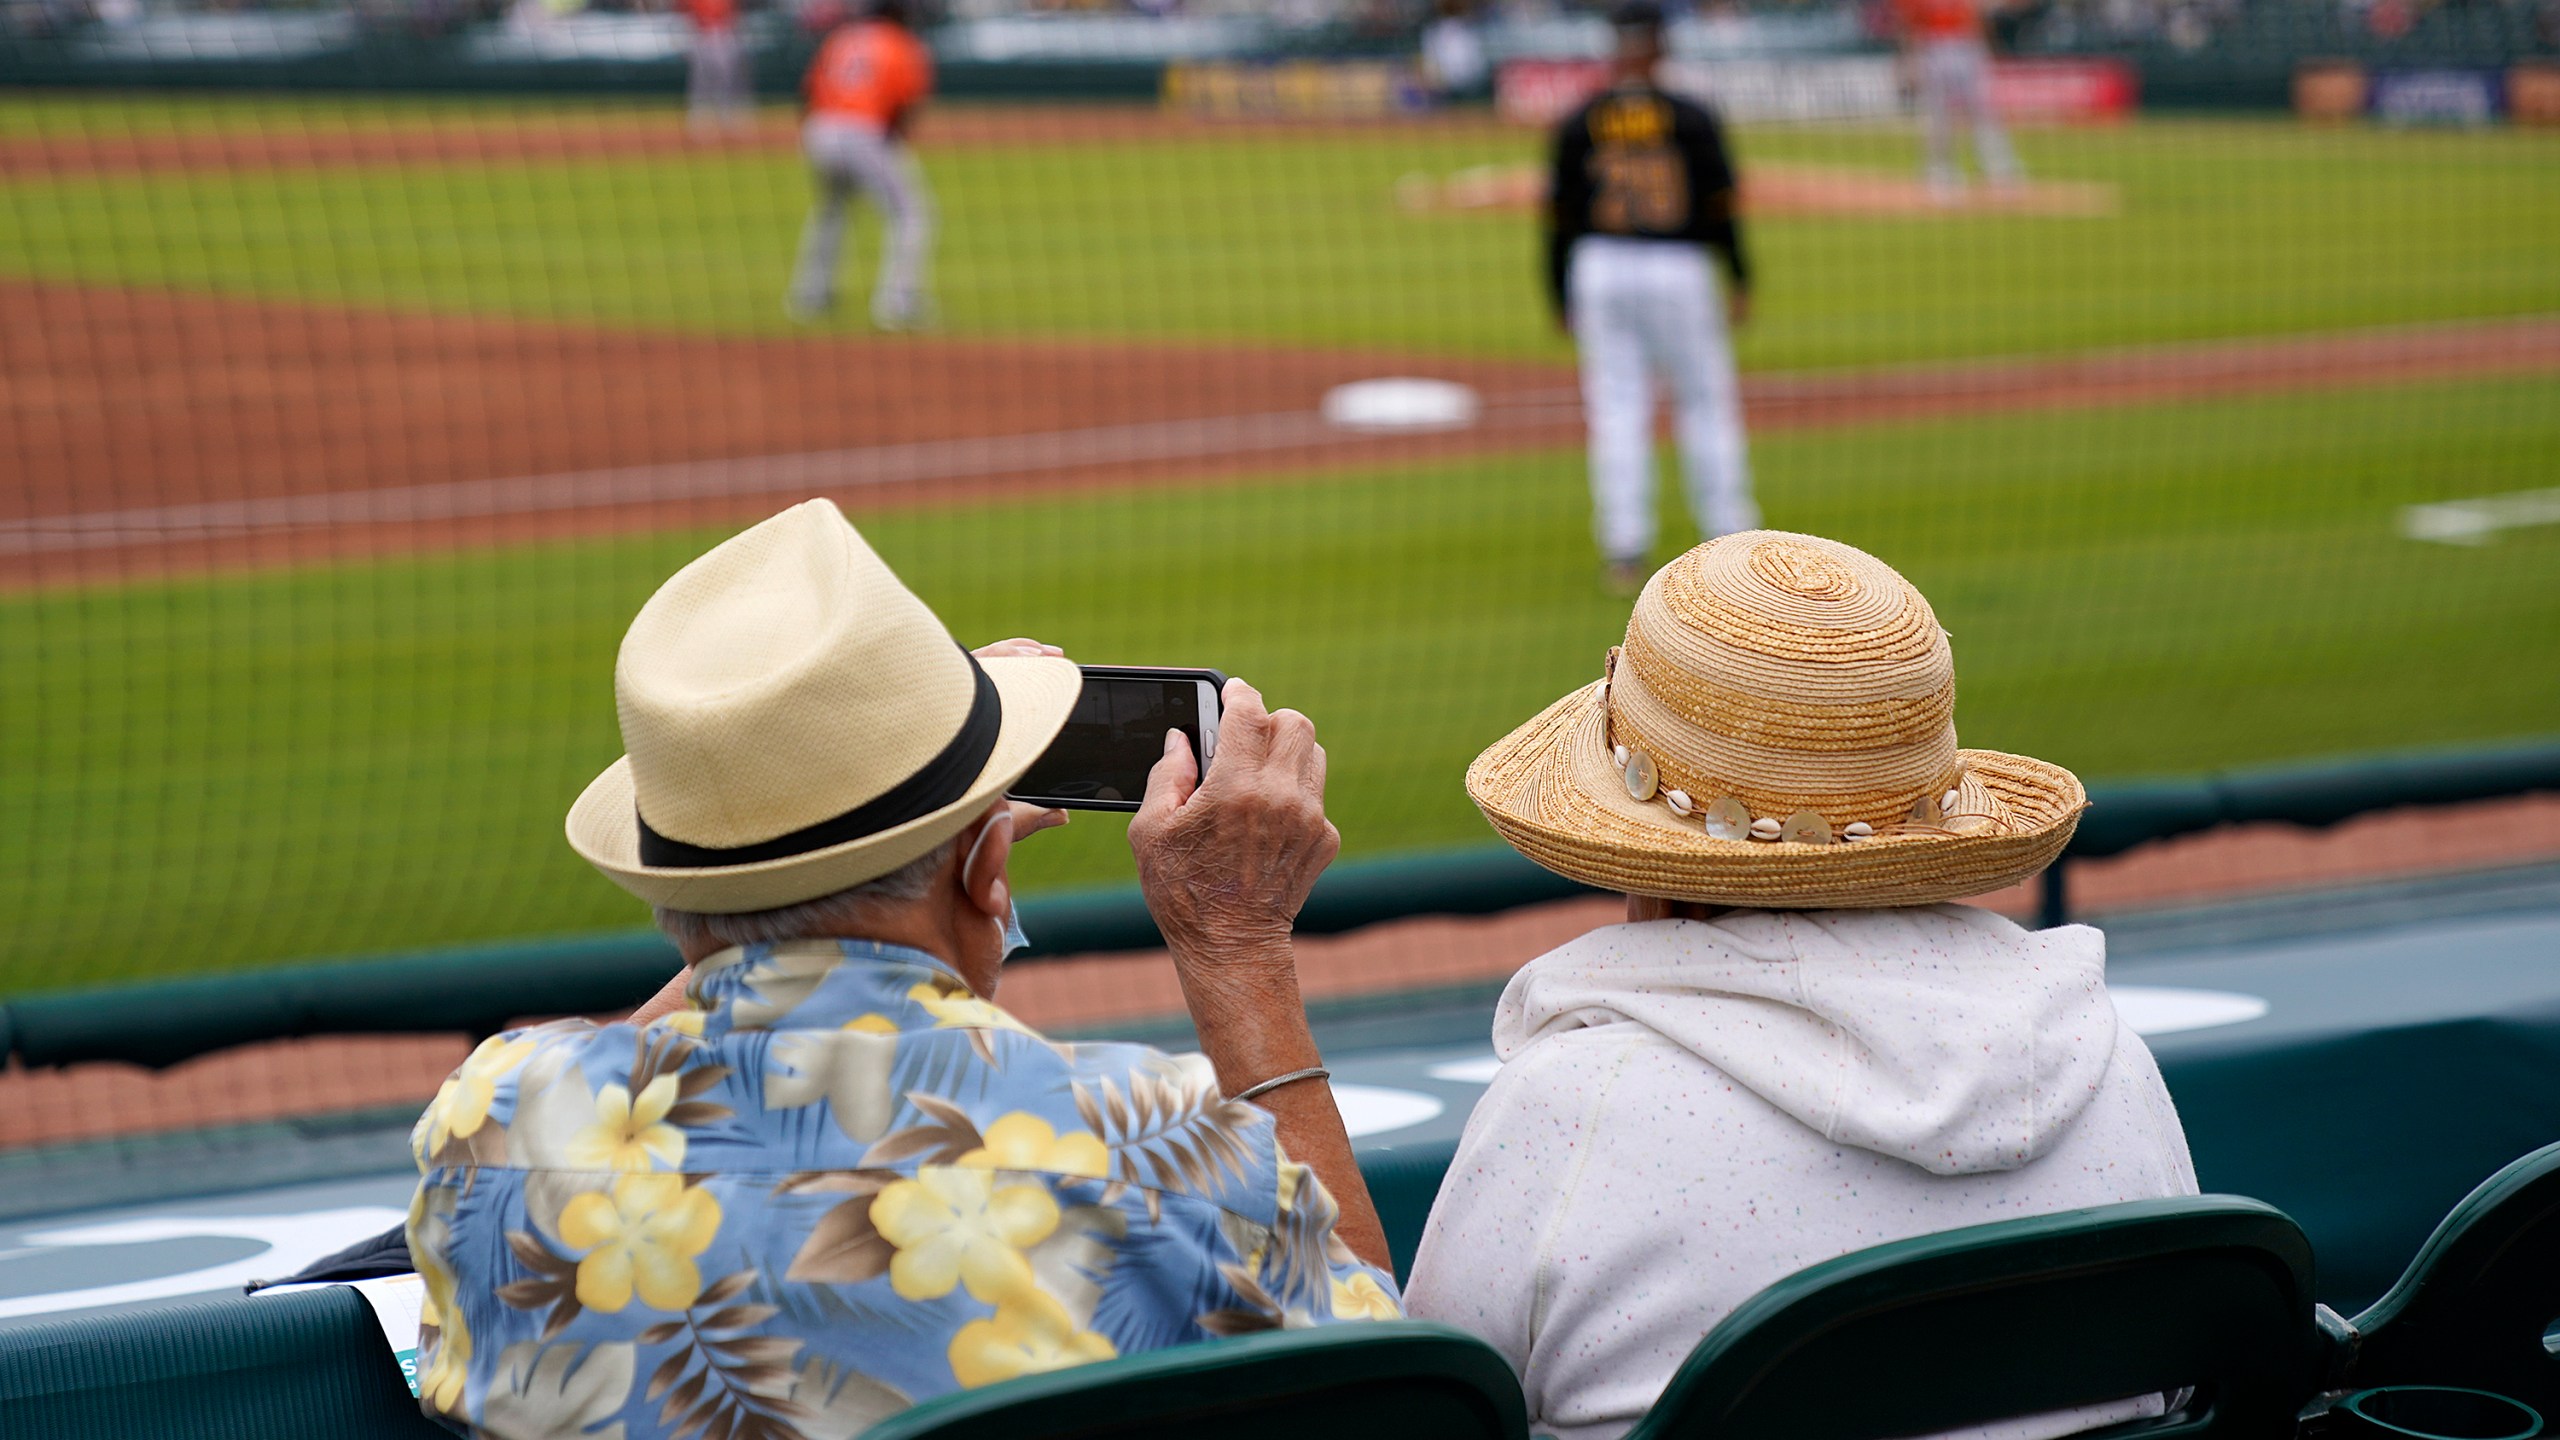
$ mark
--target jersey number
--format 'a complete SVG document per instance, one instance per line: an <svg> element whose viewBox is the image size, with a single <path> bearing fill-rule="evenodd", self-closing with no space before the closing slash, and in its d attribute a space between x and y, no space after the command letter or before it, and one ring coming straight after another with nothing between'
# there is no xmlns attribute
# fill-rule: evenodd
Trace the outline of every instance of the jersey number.
<svg viewBox="0 0 2560 1440"><path fill-rule="evenodd" d="M874 68L872 58L867 50L849 47L835 57L830 67L830 78L836 86L847 91L867 89L871 85Z"/></svg>
<svg viewBox="0 0 2560 1440"><path fill-rule="evenodd" d="M1690 211L1686 172L1676 151L1660 146L1635 147L1603 147L1595 152L1590 163L1595 187L1592 215L1593 229L1606 233L1675 233L1685 228Z"/></svg>

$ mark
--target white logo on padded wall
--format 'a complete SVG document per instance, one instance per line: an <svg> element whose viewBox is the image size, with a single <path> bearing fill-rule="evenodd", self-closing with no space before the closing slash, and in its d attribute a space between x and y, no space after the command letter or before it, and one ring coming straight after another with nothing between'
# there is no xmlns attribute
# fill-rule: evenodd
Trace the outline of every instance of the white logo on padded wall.
<svg viewBox="0 0 2560 1440"><path fill-rule="evenodd" d="M1349 1136L1355 1139L1411 1128L1438 1117L1446 1109L1443 1100L1423 1092L1361 1084L1335 1083L1331 1088Z"/></svg>
<svg viewBox="0 0 2560 1440"><path fill-rule="evenodd" d="M27 1260L47 1252L79 1247L120 1247L172 1241L250 1240L265 1247L245 1257L125 1282L0 1297L0 1319L237 1290L249 1281L291 1275L307 1264L402 1223L406 1212L382 1206L358 1206L301 1213L252 1215L154 1216L22 1233L12 1259ZM0 1265L0 1283L5 1283L8 1269Z"/></svg>

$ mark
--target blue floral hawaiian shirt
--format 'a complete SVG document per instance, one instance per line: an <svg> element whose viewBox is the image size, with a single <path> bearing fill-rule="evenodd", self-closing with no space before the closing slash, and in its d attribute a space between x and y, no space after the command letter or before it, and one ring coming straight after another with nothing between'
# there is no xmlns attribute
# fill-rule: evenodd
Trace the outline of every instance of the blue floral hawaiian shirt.
<svg viewBox="0 0 2560 1440"><path fill-rule="evenodd" d="M1336 1206L1314 1175L1282 1154L1268 1113L1221 1096L1207 1061L1128 1045L1047 1042L922 952L861 941L820 941L734 948L696 966L687 1009L644 1027L563 1022L493 1036L444 1085L413 1133L423 1177L408 1220L412 1253L426 1284L420 1393L426 1410L494 1437L843 1439L913 1402L1034 1372L1254 1330L1397 1315L1392 1279L1357 1261L1335 1235Z"/></svg>

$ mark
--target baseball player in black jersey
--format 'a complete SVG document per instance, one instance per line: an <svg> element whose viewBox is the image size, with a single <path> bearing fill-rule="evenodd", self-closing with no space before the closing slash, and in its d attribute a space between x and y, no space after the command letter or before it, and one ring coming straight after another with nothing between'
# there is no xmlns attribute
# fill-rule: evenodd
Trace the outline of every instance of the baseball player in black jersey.
<svg viewBox="0 0 2560 1440"><path fill-rule="evenodd" d="M1737 183L1719 125L1706 108L1663 91L1655 76L1663 55L1664 19L1658 4L1636 0L1613 12L1616 40L1612 86L1565 121L1556 135L1550 187L1548 279L1560 318L1577 342L1587 423L1596 537L1614 588L1630 593L1641 584L1655 537L1651 432L1655 376L1671 392L1688 504L1702 534L1710 537L1756 527L1730 331L1747 317L1749 273L1736 212ZM1712 250L1725 273L1722 293L1707 258Z"/></svg>

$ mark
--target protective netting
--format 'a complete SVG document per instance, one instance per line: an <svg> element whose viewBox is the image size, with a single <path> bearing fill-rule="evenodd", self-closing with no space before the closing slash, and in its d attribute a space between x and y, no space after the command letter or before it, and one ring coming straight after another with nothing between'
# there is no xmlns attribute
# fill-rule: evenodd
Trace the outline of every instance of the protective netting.
<svg viewBox="0 0 2560 1440"><path fill-rule="evenodd" d="M1218 666L1315 717L1332 758L1331 803L1352 856L1491 841L1458 781L1480 747L1598 669L1627 616L1596 551L1574 351L1547 308L1538 236L1548 126L1591 88L1607 28L1527 14L1469 17L1502 105L1485 105L1444 29L1434 70L1409 69L1425 16L1407 6L933 17L942 88L912 128L923 273L875 308L881 156L829 161L857 194L835 295L790 288L814 191L789 93L812 42L793 18L750 8L737 35L765 102L743 115L680 111L685 18L546 7L192 12L101 2L0 11L8 76L57 86L0 97L0 993L642 923L561 841L566 804L617 751L610 673L622 627L659 580L720 537L801 497L831 495L965 641L1032 634L1089 661ZM2560 163L2547 6L2049 5L1999 25L2018 63L1988 77L2020 164L1932 177L1890 44L1850 6L1718 12L1677 29L1672 79L1719 104L1741 181L1753 310L1737 341L1750 470L1765 523L1854 542L1908 573L1954 635L1964 742L2050 757L2096 779L2551 732L2560 713ZM1120 822L1090 815L1022 852L1033 887L1126 881ZM1697 537L1665 445L1651 564ZM1165 53L1234 53L1163 74Z"/></svg>

